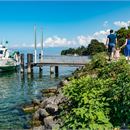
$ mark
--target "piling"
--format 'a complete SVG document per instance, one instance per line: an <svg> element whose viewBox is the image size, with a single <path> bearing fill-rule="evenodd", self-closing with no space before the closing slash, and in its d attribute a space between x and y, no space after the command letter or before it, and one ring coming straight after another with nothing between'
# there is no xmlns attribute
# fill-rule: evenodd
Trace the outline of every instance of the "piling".
<svg viewBox="0 0 130 130"><path fill-rule="evenodd" d="M32 73L33 71L33 63L32 65L33 61L33 54L27 54L27 73Z"/></svg>
<svg viewBox="0 0 130 130"><path fill-rule="evenodd" d="M39 73L42 73L42 69L43 70L41 65L39 68ZM39 62L41 62L41 54L39 54Z"/></svg>
<svg viewBox="0 0 130 130"><path fill-rule="evenodd" d="M24 73L24 54L20 54L20 69L21 73Z"/></svg>
<svg viewBox="0 0 130 130"><path fill-rule="evenodd" d="M55 66L55 77L58 77L59 73L59 69L58 66Z"/></svg>
<svg viewBox="0 0 130 130"><path fill-rule="evenodd" d="M54 74L54 66L50 66L50 75Z"/></svg>

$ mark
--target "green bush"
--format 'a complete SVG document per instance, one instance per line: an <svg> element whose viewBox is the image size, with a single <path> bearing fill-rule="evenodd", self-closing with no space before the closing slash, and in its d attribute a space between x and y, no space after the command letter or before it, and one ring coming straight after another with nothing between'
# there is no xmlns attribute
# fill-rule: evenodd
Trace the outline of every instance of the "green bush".
<svg viewBox="0 0 130 130"><path fill-rule="evenodd" d="M101 129L106 128L111 129L109 128L121 127L123 123L127 125L125 126L130 126L130 66L127 61L123 58L122 57L119 61L115 62L108 63L106 59L106 55L104 53L102 54L98 54L94 56L92 60L89 64L89 70L90 72L96 70L97 77L92 77L92 75L82 76L80 78L76 79L71 79L70 83L63 88L64 95L68 98L69 103L64 106L62 115L64 123L64 127L68 129L82 129L86 128L91 129L95 129L99 128ZM85 70L88 71L88 69L84 68L84 69L80 70L80 73L86 73Z"/></svg>
<svg viewBox="0 0 130 130"><path fill-rule="evenodd" d="M77 80L73 79L70 84L64 87L64 94L68 97L71 102L67 109L68 113L64 115L64 119L65 121L64 126L68 129L82 129L87 128L91 129L102 128L111 128L112 126L110 122L109 121L109 117L108 117L110 109L109 108L109 104L107 103L109 99L105 99L104 95L108 90L108 80L102 80L90 77L91 76L86 76L88 77L83 77ZM105 86L107 87L104 87Z"/></svg>

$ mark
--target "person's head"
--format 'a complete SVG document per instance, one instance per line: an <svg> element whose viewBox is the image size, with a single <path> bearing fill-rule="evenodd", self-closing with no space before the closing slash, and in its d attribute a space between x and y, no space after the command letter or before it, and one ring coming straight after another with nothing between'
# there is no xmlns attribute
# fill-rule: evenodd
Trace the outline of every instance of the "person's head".
<svg viewBox="0 0 130 130"><path fill-rule="evenodd" d="M130 32L127 36L127 39L130 39Z"/></svg>
<svg viewBox="0 0 130 130"><path fill-rule="evenodd" d="M114 32L111 28L110 33L110 34Z"/></svg>

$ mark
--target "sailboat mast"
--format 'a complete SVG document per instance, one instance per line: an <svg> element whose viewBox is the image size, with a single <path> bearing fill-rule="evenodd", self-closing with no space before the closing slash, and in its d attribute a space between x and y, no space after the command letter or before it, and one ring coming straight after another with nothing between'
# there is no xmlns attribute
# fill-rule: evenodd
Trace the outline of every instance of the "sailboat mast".
<svg viewBox="0 0 130 130"><path fill-rule="evenodd" d="M34 61L36 64L37 60L37 54L36 47L37 49L36 40L36 26L34 26L34 54L35 58Z"/></svg>

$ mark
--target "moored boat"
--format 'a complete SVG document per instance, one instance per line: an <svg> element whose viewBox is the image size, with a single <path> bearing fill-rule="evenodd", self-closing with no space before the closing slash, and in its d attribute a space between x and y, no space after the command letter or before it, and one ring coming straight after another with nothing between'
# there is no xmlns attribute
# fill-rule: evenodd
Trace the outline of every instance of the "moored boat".
<svg viewBox="0 0 130 130"><path fill-rule="evenodd" d="M17 52L14 52L13 55L12 54L11 56L9 51L5 46L1 45L0 46L0 72L3 71L9 71L14 70L20 65L19 56Z"/></svg>

